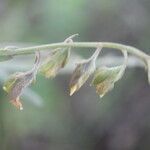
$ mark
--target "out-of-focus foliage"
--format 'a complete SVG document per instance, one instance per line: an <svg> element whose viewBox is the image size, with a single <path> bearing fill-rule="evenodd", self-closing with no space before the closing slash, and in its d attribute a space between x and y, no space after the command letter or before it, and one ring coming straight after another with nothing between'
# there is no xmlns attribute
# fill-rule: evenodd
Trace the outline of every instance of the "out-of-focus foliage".
<svg viewBox="0 0 150 150"><path fill-rule="evenodd" d="M27 89L23 99L25 110L21 113L16 110L8 103L7 98L1 88L0 93L0 150L42 150L64 150L68 149L75 150L97 150L101 149L110 150L149 150L150 146L149 142L150 138L150 122L149 115L150 113L149 88L142 69L137 68L127 71L122 81L120 81L115 89L111 92L99 103L99 98L95 94L95 90L85 85L81 88L79 92L72 97L68 97L68 79L70 75L60 75L52 80L46 80L39 74L37 78L38 82L32 86L32 89ZM149 53L150 41L150 34L149 30L150 24L150 5L149 0L91 0L76 0L72 1L68 0L15 0L0 0L0 42L4 46L10 43L18 46L22 45L32 45L63 41L63 39L74 33L80 33L79 41L106 41L119 42L137 47ZM18 61L19 57L16 58L17 64L14 59L7 62L7 68L5 65L6 62L1 62L0 76L1 82L14 70L18 71L27 70L32 63L27 57L23 57ZM92 50L79 50L75 51L86 58L92 54ZM27 66L21 64L27 61ZM102 56L106 53L104 49ZM33 102L28 100L33 98ZM42 102L40 101L42 96Z"/></svg>

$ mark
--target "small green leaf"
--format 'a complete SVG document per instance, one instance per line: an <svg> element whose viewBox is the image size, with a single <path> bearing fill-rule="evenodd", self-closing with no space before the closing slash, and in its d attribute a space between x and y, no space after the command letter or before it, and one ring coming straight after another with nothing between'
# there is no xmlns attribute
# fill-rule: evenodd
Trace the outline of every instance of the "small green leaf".
<svg viewBox="0 0 150 150"><path fill-rule="evenodd" d="M60 48L56 50L47 57L43 63L40 68L40 72L46 76L44 77L51 78L55 77L58 72L61 68L65 67L66 63L67 64L70 54L70 49L65 49L67 48L62 49Z"/></svg>
<svg viewBox="0 0 150 150"><path fill-rule="evenodd" d="M126 68L127 62L127 52L125 51L123 52L124 56L124 64L120 66L114 67L109 67L111 68L106 67L102 67L96 70L94 76L92 83L92 85L94 85L96 89L96 91L100 96L101 97L102 97L109 91L113 89L115 82L116 82L120 79L121 79L123 75Z"/></svg>
<svg viewBox="0 0 150 150"><path fill-rule="evenodd" d="M14 74L10 76L8 80L4 83L3 89L9 94L10 102L19 109L21 110L23 109L22 104L20 101L20 96L22 93L22 91L32 83L36 76L39 64L39 58L40 60L39 54L40 53L36 54L36 58L35 63L32 69L26 72L19 72Z"/></svg>
<svg viewBox="0 0 150 150"><path fill-rule="evenodd" d="M81 87L87 80L91 74L95 71L95 64L96 58L97 58L99 53L101 49L102 48L98 48L92 56L92 57L87 60L83 61L83 62L78 64L75 69L72 75L69 86L70 88L70 96L73 95L74 92L78 91Z"/></svg>

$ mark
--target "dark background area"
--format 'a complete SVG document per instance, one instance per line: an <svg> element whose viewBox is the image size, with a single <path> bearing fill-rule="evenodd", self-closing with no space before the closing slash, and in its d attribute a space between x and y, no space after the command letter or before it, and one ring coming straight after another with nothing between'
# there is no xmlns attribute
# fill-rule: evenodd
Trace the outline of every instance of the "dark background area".
<svg viewBox="0 0 150 150"><path fill-rule="evenodd" d="M90 150L150 150L150 89L147 80L147 74L144 69L136 67L134 68L128 68L122 80L116 84L115 88L110 92L100 101L98 95L96 95L94 88L89 86L90 80L75 94L71 98L69 95L68 85L71 74L58 75L55 79L51 80L46 79L38 74L37 83L31 86L32 90L42 97L42 104L38 107L23 97L24 110L20 112L13 107L9 102L5 93L2 89L5 75L4 70L0 70L1 87L0 92L0 150ZM150 0L71 0L0 0L0 43L13 43L31 45L37 45L63 41L66 37L78 32L80 36L75 40L79 41L107 41L120 43L128 45L134 46L148 53L150 52ZM91 54L91 50L77 49L76 53L86 58ZM26 61L28 56L22 60ZM15 70L20 71L17 67ZM20 63L20 68L23 67ZM5 71L10 72L9 69Z"/></svg>

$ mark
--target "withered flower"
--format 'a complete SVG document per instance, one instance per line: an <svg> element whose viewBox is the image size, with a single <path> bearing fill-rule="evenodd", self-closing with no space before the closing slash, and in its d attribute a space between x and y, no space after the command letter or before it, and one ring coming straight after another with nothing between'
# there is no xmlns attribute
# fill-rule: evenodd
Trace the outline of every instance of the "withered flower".
<svg viewBox="0 0 150 150"><path fill-rule="evenodd" d="M20 95L21 95L23 90L27 87L35 80L39 65L40 59L40 55L38 51L36 54L35 62L34 65L32 69L26 72L19 72L14 74L9 77L9 78L4 84L3 88L9 95L10 102L19 109L22 110L23 108L22 103L20 101Z"/></svg>
<svg viewBox="0 0 150 150"><path fill-rule="evenodd" d="M92 83L96 88L96 92L101 96L99 97L103 97L106 93L114 88L114 86L115 82L116 82L120 79L121 79L125 71L127 63L127 52L125 51L123 51L124 57L124 61L123 65L115 67L102 67L96 70L94 76Z"/></svg>
<svg viewBox="0 0 150 150"><path fill-rule="evenodd" d="M40 71L45 77L50 78L54 78L56 76L60 69L64 68L68 62L70 55L70 49L72 48L56 48L58 49L54 49L46 58L42 64L40 68ZM79 34L74 34L76 35L73 35L68 38L64 41L66 43L73 42L72 38L76 36L77 35Z"/></svg>
<svg viewBox="0 0 150 150"><path fill-rule="evenodd" d="M82 85L86 82L89 77L95 70L95 62L98 56L101 49L102 48L97 48L97 49L93 55L92 56L92 57L78 64L77 65L72 75L69 86L70 88L70 95L73 95L73 93L79 90Z"/></svg>
<svg viewBox="0 0 150 150"><path fill-rule="evenodd" d="M59 48L55 50L50 54L48 56L44 61L40 68L40 71L43 75L44 73L44 76L48 78L52 78L55 77L59 70L64 67L67 63L70 55L70 47L69 49L67 48L62 48L64 49Z"/></svg>

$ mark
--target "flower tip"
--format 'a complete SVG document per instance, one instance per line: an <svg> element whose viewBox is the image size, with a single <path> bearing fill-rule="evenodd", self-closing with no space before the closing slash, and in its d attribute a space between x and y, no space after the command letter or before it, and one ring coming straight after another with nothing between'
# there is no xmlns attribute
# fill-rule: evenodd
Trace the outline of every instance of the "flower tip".
<svg viewBox="0 0 150 150"><path fill-rule="evenodd" d="M3 90L7 92L7 88L4 86L3 85Z"/></svg>
<svg viewBox="0 0 150 150"><path fill-rule="evenodd" d="M72 96L75 92L77 90L77 86L75 85L71 87L70 90L70 96Z"/></svg>
<svg viewBox="0 0 150 150"><path fill-rule="evenodd" d="M22 105L20 108L21 112L23 109Z"/></svg>
<svg viewBox="0 0 150 150"><path fill-rule="evenodd" d="M104 96L104 94L102 94L101 93L100 98L103 98Z"/></svg>
<svg viewBox="0 0 150 150"><path fill-rule="evenodd" d="M22 104L19 99L19 98L16 99L11 101L11 102L14 106L20 110L23 110L23 108Z"/></svg>

